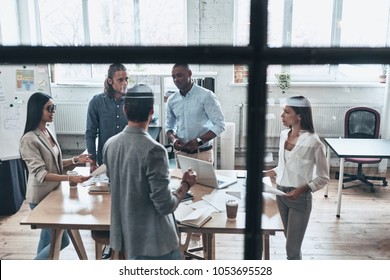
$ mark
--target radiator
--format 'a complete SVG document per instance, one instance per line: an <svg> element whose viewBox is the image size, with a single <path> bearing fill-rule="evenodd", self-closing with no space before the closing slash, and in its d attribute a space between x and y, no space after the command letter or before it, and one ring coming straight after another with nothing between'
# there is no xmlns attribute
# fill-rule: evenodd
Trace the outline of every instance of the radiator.
<svg viewBox="0 0 390 280"><path fill-rule="evenodd" d="M55 114L54 122L55 128L57 134L80 134L85 135L87 114L88 103L64 102L56 102L57 108Z"/></svg>
<svg viewBox="0 0 390 280"><path fill-rule="evenodd" d="M347 110L354 106L339 104L313 104L312 110L313 114L314 126L320 137L341 137L344 133L344 115ZM54 121L56 133L59 134L85 134L88 103L62 102L57 102L57 108ZM284 129L281 120L282 107L278 105L267 105L266 126L266 133L267 137L278 137L282 129ZM238 107L240 111L238 116L241 120L238 125L243 126L237 130L242 132L241 137L241 143L244 143L247 132L247 104ZM381 112L381 106L369 106Z"/></svg>
<svg viewBox="0 0 390 280"><path fill-rule="evenodd" d="M344 134L344 116L346 111L354 106L342 104L313 104L312 108L314 127L320 137L342 137ZM281 130L285 128L282 124L281 120L282 108L280 105L273 105L275 106L267 105L266 124L266 133L267 137L279 137ZM242 112L242 127L243 137L247 136L247 104L244 104ZM380 112L381 112L381 106L368 106Z"/></svg>

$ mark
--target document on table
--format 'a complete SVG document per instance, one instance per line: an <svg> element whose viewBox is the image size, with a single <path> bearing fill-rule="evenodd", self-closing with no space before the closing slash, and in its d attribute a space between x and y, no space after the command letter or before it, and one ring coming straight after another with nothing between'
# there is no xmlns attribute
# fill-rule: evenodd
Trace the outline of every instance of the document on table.
<svg viewBox="0 0 390 280"><path fill-rule="evenodd" d="M229 193L229 191L214 189L210 194L204 195L202 199L207 203L212 206L217 210L220 212L226 211L226 201L230 200L234 200L238 202L239 206L239 208L241 208L245 209L245 202L241 199L234 195L235 193L233 195Z"/></svg>
<svg viewBox="0 0 390 280"><path fill-rule="evenodd" d="M82 183L82 186L86 186L93 185L99 183L109 183L109 179L106 174L106 166L105 164L101 164L96 170L91 173L92 178L89 179L89 180Z"/></svg>
<svg viewBox="0 0 390 280"><path fill-rule="evenodd" d="M81 184L81 185L85 187L86 186L93 185L99 183L109 183L109 179L105 173L93 177L86 181Z"/></svg>

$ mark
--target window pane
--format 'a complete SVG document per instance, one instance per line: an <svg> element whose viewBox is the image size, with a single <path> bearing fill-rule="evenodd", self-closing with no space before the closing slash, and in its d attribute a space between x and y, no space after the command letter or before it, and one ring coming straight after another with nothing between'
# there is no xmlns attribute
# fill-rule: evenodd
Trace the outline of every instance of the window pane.
<svg viewBox="0 0 390 280"><path fill-rule="evenodd" d="M339 64L338 71L338 75L339 79L345 80L356 81L364 81L379 82L380 77L379 76L386 73L383 72L387 69L385 65L371 64L373 65L365 64L364 65L358 64Z"/></svg>
<svg viewBox="0 0 390 280"><path fill-rule="evenodd" d="M20 45L19 34L19 27L17 10L16 1L8 0L2 0L1 4L0 13L0 45Z"/></svg>
<svg viewBox="0 0 390 280"><path fill-rule="evenodd" d="M284 8L284 0L273 0L268 2L268 45L271 47L280 47L282 46L283 38L283 30L284 12L283 14Z"/></svg>
<svg viewBox="0 0 390 280"><path fill-rule="evenodd" d="M164 0L139 0L140 10L140 44L145 46L150 45L160 46L169 45L186 45L186 32L187 28L186 23L185 1L183 0L168 1Z"/></svg>
<svg viewBox="0 0 390 280"><path fill-rule="evenodd" d="M91 45L141 45L145 46L150 45L160 46L165 45L186 45L186 39L185 33L186 29L186 22L185 1L145 0L140 1L118 0L101 0L97 1L89 1L89 18Z"/></svg>
<svg viewBox="0 0 390 280"><path fill-rule="evenodd" d="M250 21L250 1L248 0L236 0L235 7L236 11L235 18L236 22L235 43L236 46L244 46L249 44Z"/></svg>
<svg viewBox="0 0 390 280"><path fill-rule="evenodd" d="M96 0L94 1L89 1L88 4L89 28L91 45L111 45L115 46L120 45L130 45L134 44L134 10L133 1L125 0Z"/></svg>
<svg viewBox="0 0 390 280"><path fill-rule="evenodd" d="M82 1L78 0L57 1L47 0L39 0L40 20L41 24L42 44L46 46L73 46L84 45L82 5Z"/></svg>
<svg viewBox="0 0 390 280"><path fill-rule="evenodd" d="M291 41L291 46L298 47L325 47L330 46L332 22L332 13L333 1L325 0L295 0L293 3L292 28Z"/></svg>
<svg viewBox="0 0 390 280"><path fill-rule="evenodd" d="M386 46L388 19L389 7L389 1L385 0L357 1L351 0L343 0L343 10L341 26L341 46L366 47L382 47Z"/></svg>
<svg viewBox="0 0 390 280"><path fill-rule="evenodd" d="M67 82L75 82L73 81L83 82L90 81L92 77L91 76L91 65L89 64L55 64L54 67L54 77L51 78L52 82L60 83Z"/></svg>

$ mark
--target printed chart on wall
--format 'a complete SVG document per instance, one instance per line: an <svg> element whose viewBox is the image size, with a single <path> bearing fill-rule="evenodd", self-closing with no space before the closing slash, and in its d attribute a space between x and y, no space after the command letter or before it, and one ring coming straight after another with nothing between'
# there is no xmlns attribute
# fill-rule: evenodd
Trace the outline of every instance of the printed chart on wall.
<svg viewBox="0 0 390 280"><path fill-rule="evenodd" d="M39 91L51 95L48 66L46 65L0 65L0 159L2 161L20 158L19 149L19 141L23 133L26 120L27 104L29 97L35 92ZM49 127L55 134L54 125L52 122Z"/></svg>

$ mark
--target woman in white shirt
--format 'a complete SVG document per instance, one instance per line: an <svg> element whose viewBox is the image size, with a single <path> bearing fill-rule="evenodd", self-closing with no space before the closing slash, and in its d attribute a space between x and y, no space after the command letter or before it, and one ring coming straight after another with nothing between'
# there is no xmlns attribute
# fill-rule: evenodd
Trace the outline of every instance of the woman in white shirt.
<svg viewBox="0 0 390 280"><path fill-rule="evenodd" d="M312 205L312 192L316 191L324 187L329 182L329 170L326 158L325 146L321 141L319 137L314 130L310 100L302 96L295 96L287 99L281 116L283 124L289 128L282 131L280 136L278 165L274 168L270 170L264 171L264 176L276 177L277 188L287 194L284 196L277 196L277 203L285 230L286 242L287 259L292 260L298 260L302 259L301 247L310 216Z"/></svg>

